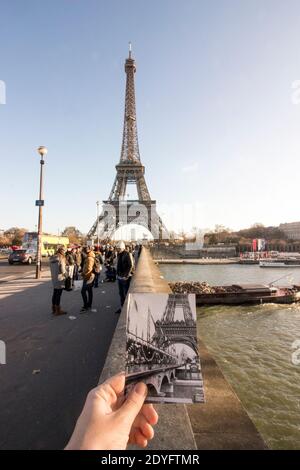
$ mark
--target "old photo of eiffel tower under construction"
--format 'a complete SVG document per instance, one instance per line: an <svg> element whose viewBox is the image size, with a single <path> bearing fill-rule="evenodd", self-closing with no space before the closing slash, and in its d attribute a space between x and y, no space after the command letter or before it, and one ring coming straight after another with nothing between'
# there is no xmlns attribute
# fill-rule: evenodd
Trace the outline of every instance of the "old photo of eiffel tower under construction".
<svg viewBox="0 0 300 470"><path fill-rule="evenodd" d="M196 311L195 298L194 294L171 294L133 293L129 295L127 308L126 353L126 393L138 382L142 381L147 385L148 389L147 401L154 403L181 403L188 404L204 402L203 382L197 344Z"/></svg>

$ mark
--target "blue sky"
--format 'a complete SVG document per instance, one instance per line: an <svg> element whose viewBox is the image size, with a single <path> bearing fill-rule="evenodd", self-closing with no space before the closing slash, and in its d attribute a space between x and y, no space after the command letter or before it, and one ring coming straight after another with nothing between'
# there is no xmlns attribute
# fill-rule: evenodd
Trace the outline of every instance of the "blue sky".
<svg viewBox="0 0 300 470"><path fill-rule="evenodd" d="M0 79L6 83L6 104L0 104L0 131L1 185L0 229L16 225L34 229L38 217L34 202L38 194L39 159L35 149L41 144L49 148L45 170L45 191L44 230L54 233L68 225L76 225L86 233L95 219L97 199L106 199L110 192L120 154L123 118L125 78L124 63L130 39L133 44L133 54L137 62L136 86L139 140L142 160L146 167L146 178L152 198L157 200L160 209L171 228L210 227L220 223L235 229L260 222L270 225L299 220L300 130L300 106L292 98L292 84L300 78L300 2L296 0L159 0L149 1L110 0L2 0L0 6ZM179 221L182 206L191 206L198 203L197 213ZM167 211L170 205L174 209L171 217Z"/></svg>

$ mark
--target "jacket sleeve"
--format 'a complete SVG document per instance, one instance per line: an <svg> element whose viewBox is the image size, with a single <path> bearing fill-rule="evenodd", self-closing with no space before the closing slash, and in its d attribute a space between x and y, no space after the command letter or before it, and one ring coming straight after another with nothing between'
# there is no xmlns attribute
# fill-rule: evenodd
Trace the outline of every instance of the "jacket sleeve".
<svg viewBox="0 0 300 470"><path fill-rule="evenodd" d="M133 262L130 253L126 253L126 257L124 261L124 274L125 276L123 277L129 277L133 269Z"/></svg>
<svg viewBox="0 0 300 470"><path fill-rule="evenodd" d="M115 269L117 269L118 261L118 256L114 256L113 260L112 265Z"/></svg>
<svg viewBox="0 0 300 470"><path fill-rule="evenodd" d="M65 276L66 274L66 263L64 258L61 258L59 264L59 273Z"/></svg>
<svg viewBox="0 0 300 470"><path fill-rule="evenodd" d="M90 256L88 256L84 270L84 278L88 280L93 272L94 262L94 258Z"/></svg>

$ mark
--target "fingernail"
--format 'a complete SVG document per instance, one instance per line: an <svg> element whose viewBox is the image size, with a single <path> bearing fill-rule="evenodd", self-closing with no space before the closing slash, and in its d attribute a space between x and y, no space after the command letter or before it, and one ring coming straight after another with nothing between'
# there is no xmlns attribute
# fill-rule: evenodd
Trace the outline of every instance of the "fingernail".
<svg viewBox="0 0 300 470"><path fill-rule="evenodd" d="M142 396L146 396L147 394L147 388L145 384L141 382L140 381L137 385L136 383L135 389L134 389L136 393Z"/></svg>

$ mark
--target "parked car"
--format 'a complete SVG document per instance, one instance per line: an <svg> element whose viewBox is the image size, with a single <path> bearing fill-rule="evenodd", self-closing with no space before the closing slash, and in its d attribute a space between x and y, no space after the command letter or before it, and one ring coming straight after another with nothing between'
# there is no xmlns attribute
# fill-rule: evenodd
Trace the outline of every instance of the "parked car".
<svg viewBox="0 0 300 470"><path fill-rule="evenodd" d="M36 251L32 249L19 249L14 251L9 255L8 260L9 264L19 263L22 264L29 264L29 265L36 261Z"/></svg>
<svg viewBox="0 0 300 470"><path fill-rule="evenodd" d="M0 251L0 255L8 255L12 252L11 248L1 248Z"/></svg>

